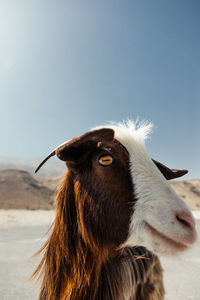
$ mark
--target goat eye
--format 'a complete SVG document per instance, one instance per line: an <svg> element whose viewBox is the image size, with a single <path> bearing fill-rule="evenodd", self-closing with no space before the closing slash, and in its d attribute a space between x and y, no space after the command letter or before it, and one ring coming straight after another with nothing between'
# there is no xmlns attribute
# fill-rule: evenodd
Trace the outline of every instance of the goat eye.
<svg viewBox="0 0 200 300"><path fill-rule="evenodd" d="M104 155L106 156L101 156L98 161L99 161L99 164L105 166L111 165L114 161L114 158L113 157L109 155Z"/></svg>

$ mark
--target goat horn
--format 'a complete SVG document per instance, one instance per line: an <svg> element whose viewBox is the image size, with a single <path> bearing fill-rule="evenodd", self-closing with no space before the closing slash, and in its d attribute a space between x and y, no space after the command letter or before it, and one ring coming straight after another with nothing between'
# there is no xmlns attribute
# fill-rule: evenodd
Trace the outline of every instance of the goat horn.
<svg viewBox="0 0 200 300"><path fill-rule="evenodd" d="M55 150L50 154L41 162L37 168L36 167L35 173L39 172L38 171L42 166L48 159L56 154Z"/></svg>
<svg viewBox="0 0 200 300"><path fill-rule="evenodd" d="M56 155L56 150L65 144L66 144L71 140L69 140L65 142L60 145L50 154L42 161L35 171L36 174L38 171L49 158L55 155Z"/></svg>

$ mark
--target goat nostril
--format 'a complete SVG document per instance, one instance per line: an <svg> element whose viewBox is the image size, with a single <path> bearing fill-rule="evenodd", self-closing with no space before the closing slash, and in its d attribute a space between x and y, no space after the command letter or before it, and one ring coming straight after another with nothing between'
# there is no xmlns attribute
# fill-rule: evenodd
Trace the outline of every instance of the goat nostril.
<svg viewBox="0 0 200 300"><path fill-rule="evenodd" d="M176 217L177 221L183 225L192 229L196 228L195 227L195 223L192 217L189 216L184 214L177 214Z"/></svg>
<svg viewBox="0 0 200 300"><path fill-rule="evenodd" d="M189 223L186 221L182 219L178 216L176 216L176 218L179 222L188 227L190 227Z"/></svg>

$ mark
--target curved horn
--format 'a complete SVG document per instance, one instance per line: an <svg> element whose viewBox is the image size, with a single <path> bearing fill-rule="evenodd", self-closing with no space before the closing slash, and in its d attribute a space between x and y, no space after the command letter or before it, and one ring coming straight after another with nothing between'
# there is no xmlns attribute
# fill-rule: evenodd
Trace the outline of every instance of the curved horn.
<svg viewBox="0 0 200 300"><path fill-rule="evenodd" d="M35 173L39 172L38 171L42 166L48 159L56 154L55 150L50 154L41 162L37 168L36 167Z"/></svg>

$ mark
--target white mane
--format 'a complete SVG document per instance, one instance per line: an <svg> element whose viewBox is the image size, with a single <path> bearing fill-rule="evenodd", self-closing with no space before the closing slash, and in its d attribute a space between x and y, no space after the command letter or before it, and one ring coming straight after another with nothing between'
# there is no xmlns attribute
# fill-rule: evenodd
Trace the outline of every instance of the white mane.
<svg viewBox="0 0 200 300"><path fill-rule="evenodd" d="M103 128L110 128L114 130L115 132L115 138L119 137L118 136L126 138L130 137L136 141L141 142L139 143L144 143L144 142L149 136L152 131L153 125L153 124L147 121L140 121L136 120L134 123L134 121L129 119L130 120L119 122L109 122L108 124L101 126L96 127L91 130L93 130Z"/></svg>

